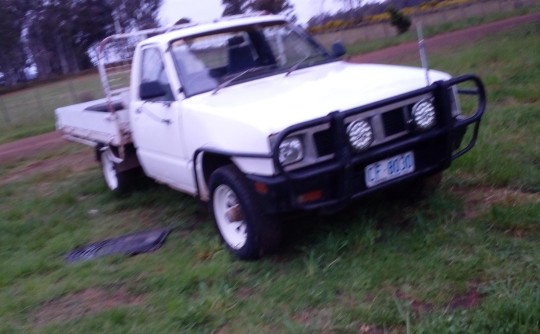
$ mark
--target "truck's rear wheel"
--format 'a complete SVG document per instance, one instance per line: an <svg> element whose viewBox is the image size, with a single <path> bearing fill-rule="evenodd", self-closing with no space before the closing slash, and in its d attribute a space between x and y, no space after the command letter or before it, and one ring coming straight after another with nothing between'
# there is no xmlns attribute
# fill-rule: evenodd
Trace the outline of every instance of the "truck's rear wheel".
<svg viewBox="0 0 540 334"><path fill-rule="evenodd" d="M119 193L125 192L127 190L132 186L133 182L133 172L130 170L122 172L118 171L118 165L114 161L114 156L112 152L108 149L100 151L100 160L102 169L102 173L106 184L109 189L114 192Z"/></svg>
<svg viewBox="0 0 540 334"><path fill-rule="evenodd" d="M209 207L222 240L232 254L243 260L253 260L276 250L279 245L281 234L281 225L275 218L263 214L256 196L243 175L235 166L229 165L217 169L211 176L210 181L211 196L209 203Z"/></svg>

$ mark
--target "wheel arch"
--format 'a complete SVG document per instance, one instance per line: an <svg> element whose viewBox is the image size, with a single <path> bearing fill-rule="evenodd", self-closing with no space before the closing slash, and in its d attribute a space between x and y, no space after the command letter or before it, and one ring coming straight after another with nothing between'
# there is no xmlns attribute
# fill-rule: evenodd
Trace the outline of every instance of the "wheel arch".
<svg viewBox="0 0 540 334"><path fill-rule="evenodd" d="M260 153L234 153L212 149L212 148L206 149L202 148L195 151L193 160L194 162L194 172L196 192L201 200L207 201L209 194L209 183L211 175L219 168L228 165L232 165L241 173L246 174L250 171L256 171L262 175L270 175L274 172L272 162L269 155Z"/></svg>
<svg viewBox="0 0 540 334"><path fill-rule="evenodd" d="M211 152L202 151L197 159L199 165L196 172L197 174L197 181L198 193L201 200L207 201L209 197L209 184L210 178L213 172L219 168L227 165L234 164L232 157L228 155Z"/></svg>

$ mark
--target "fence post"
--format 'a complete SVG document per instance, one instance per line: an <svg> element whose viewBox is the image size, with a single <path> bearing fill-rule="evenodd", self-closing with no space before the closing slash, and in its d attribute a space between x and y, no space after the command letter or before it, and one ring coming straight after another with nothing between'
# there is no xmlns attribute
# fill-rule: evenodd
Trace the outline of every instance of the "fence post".
<svg viewBox="0 0 540 334"><path fill-rule="evenodd" d="M7 108L3 99L1 97L0 99L0 105L5 122L9 125L11 125L11 119L8 112Z"/></svg>
<svg viewBox="0 0 540 334"><path fill-rule="evenodd" d="M35 96L39 111L40 115L40 116L44 114L44 110L42 101L39 90L39 86L36 86L35 91L34 89L35 95Z"/></svg>
<svg viewBox="0 0 540 334"><path fill-rule="evenodd" d="M384 38L387 38L392 37L391 32L389 32L390 22L384 22L380 24L382 24L383 30Z"/></svg>
<svg viewBox="0 0 540 334"><path fill-rule="evenodd" d="M67 82L69 91L71 96L72 103L75 104L79 101L78 100L77 93L76 93L72 78L70 78Z"/></svg>

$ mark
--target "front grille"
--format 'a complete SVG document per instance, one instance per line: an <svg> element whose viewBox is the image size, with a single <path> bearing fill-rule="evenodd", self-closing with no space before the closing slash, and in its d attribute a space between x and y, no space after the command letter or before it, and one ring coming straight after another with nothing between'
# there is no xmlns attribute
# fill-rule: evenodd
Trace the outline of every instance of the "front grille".
<svg viewBox="0 0 540 334"><path fill-rule="evenodd" d="M318 156L321 157L334 153L334 140L332 134L332 130L333 129L329 128L321 131L315 132L313 136Z"/></svg>
<svg viewBox="0 0 540 334"><path fill-rule="evenodd" d="M373 145L378 145L397 138L408 133L408 122L410 118L410 111L413 105L409 103L393 109L379 112L375 111L367 114L359 114L349 118L346 120L345 127L355 120L365 120L370 123L375 134L375 138ZM335 139L332 127L327 129L312 132L313 140L316 150L317 157L324 157L335 153Z"/></svg>
<svg viewBox="0 0 540 334"><path fill-rule="evenodd" d="M383 113L382 118L384 133L385 136L388 137L404 131L406 130L406 122L404 117L403 108L399 108Z"/></svg>

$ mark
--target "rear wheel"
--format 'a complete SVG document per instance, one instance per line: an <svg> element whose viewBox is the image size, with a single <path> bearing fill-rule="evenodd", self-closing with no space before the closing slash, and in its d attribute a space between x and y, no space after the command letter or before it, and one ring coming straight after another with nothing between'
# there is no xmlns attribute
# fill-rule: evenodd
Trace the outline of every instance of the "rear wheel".
<svg viewBox="0 0 540 334"><path fill-rule="evenodd" d="M228 165L217 169L211 176L210 183L211 197L209 203L209 208L212 213L217 228L223 241L231 253L242 260L252 260L257 259L264 255L272 253L278 248L281 237L281 225L276 219L263 213L255 194L242 173L234 165Z"/></svg>
<svg viewBox="0 0 540 334"><path fill-rule="evenodd" d="M118 171L118 164L114 161L115 157L113 153L109 149L105 149L100 152L100 160L102 169L102 173L106 184L109 189L114 192L118 193L122 193L128 190L133 184L134 178L134 174L132 170L124 171Z"/></svg>

